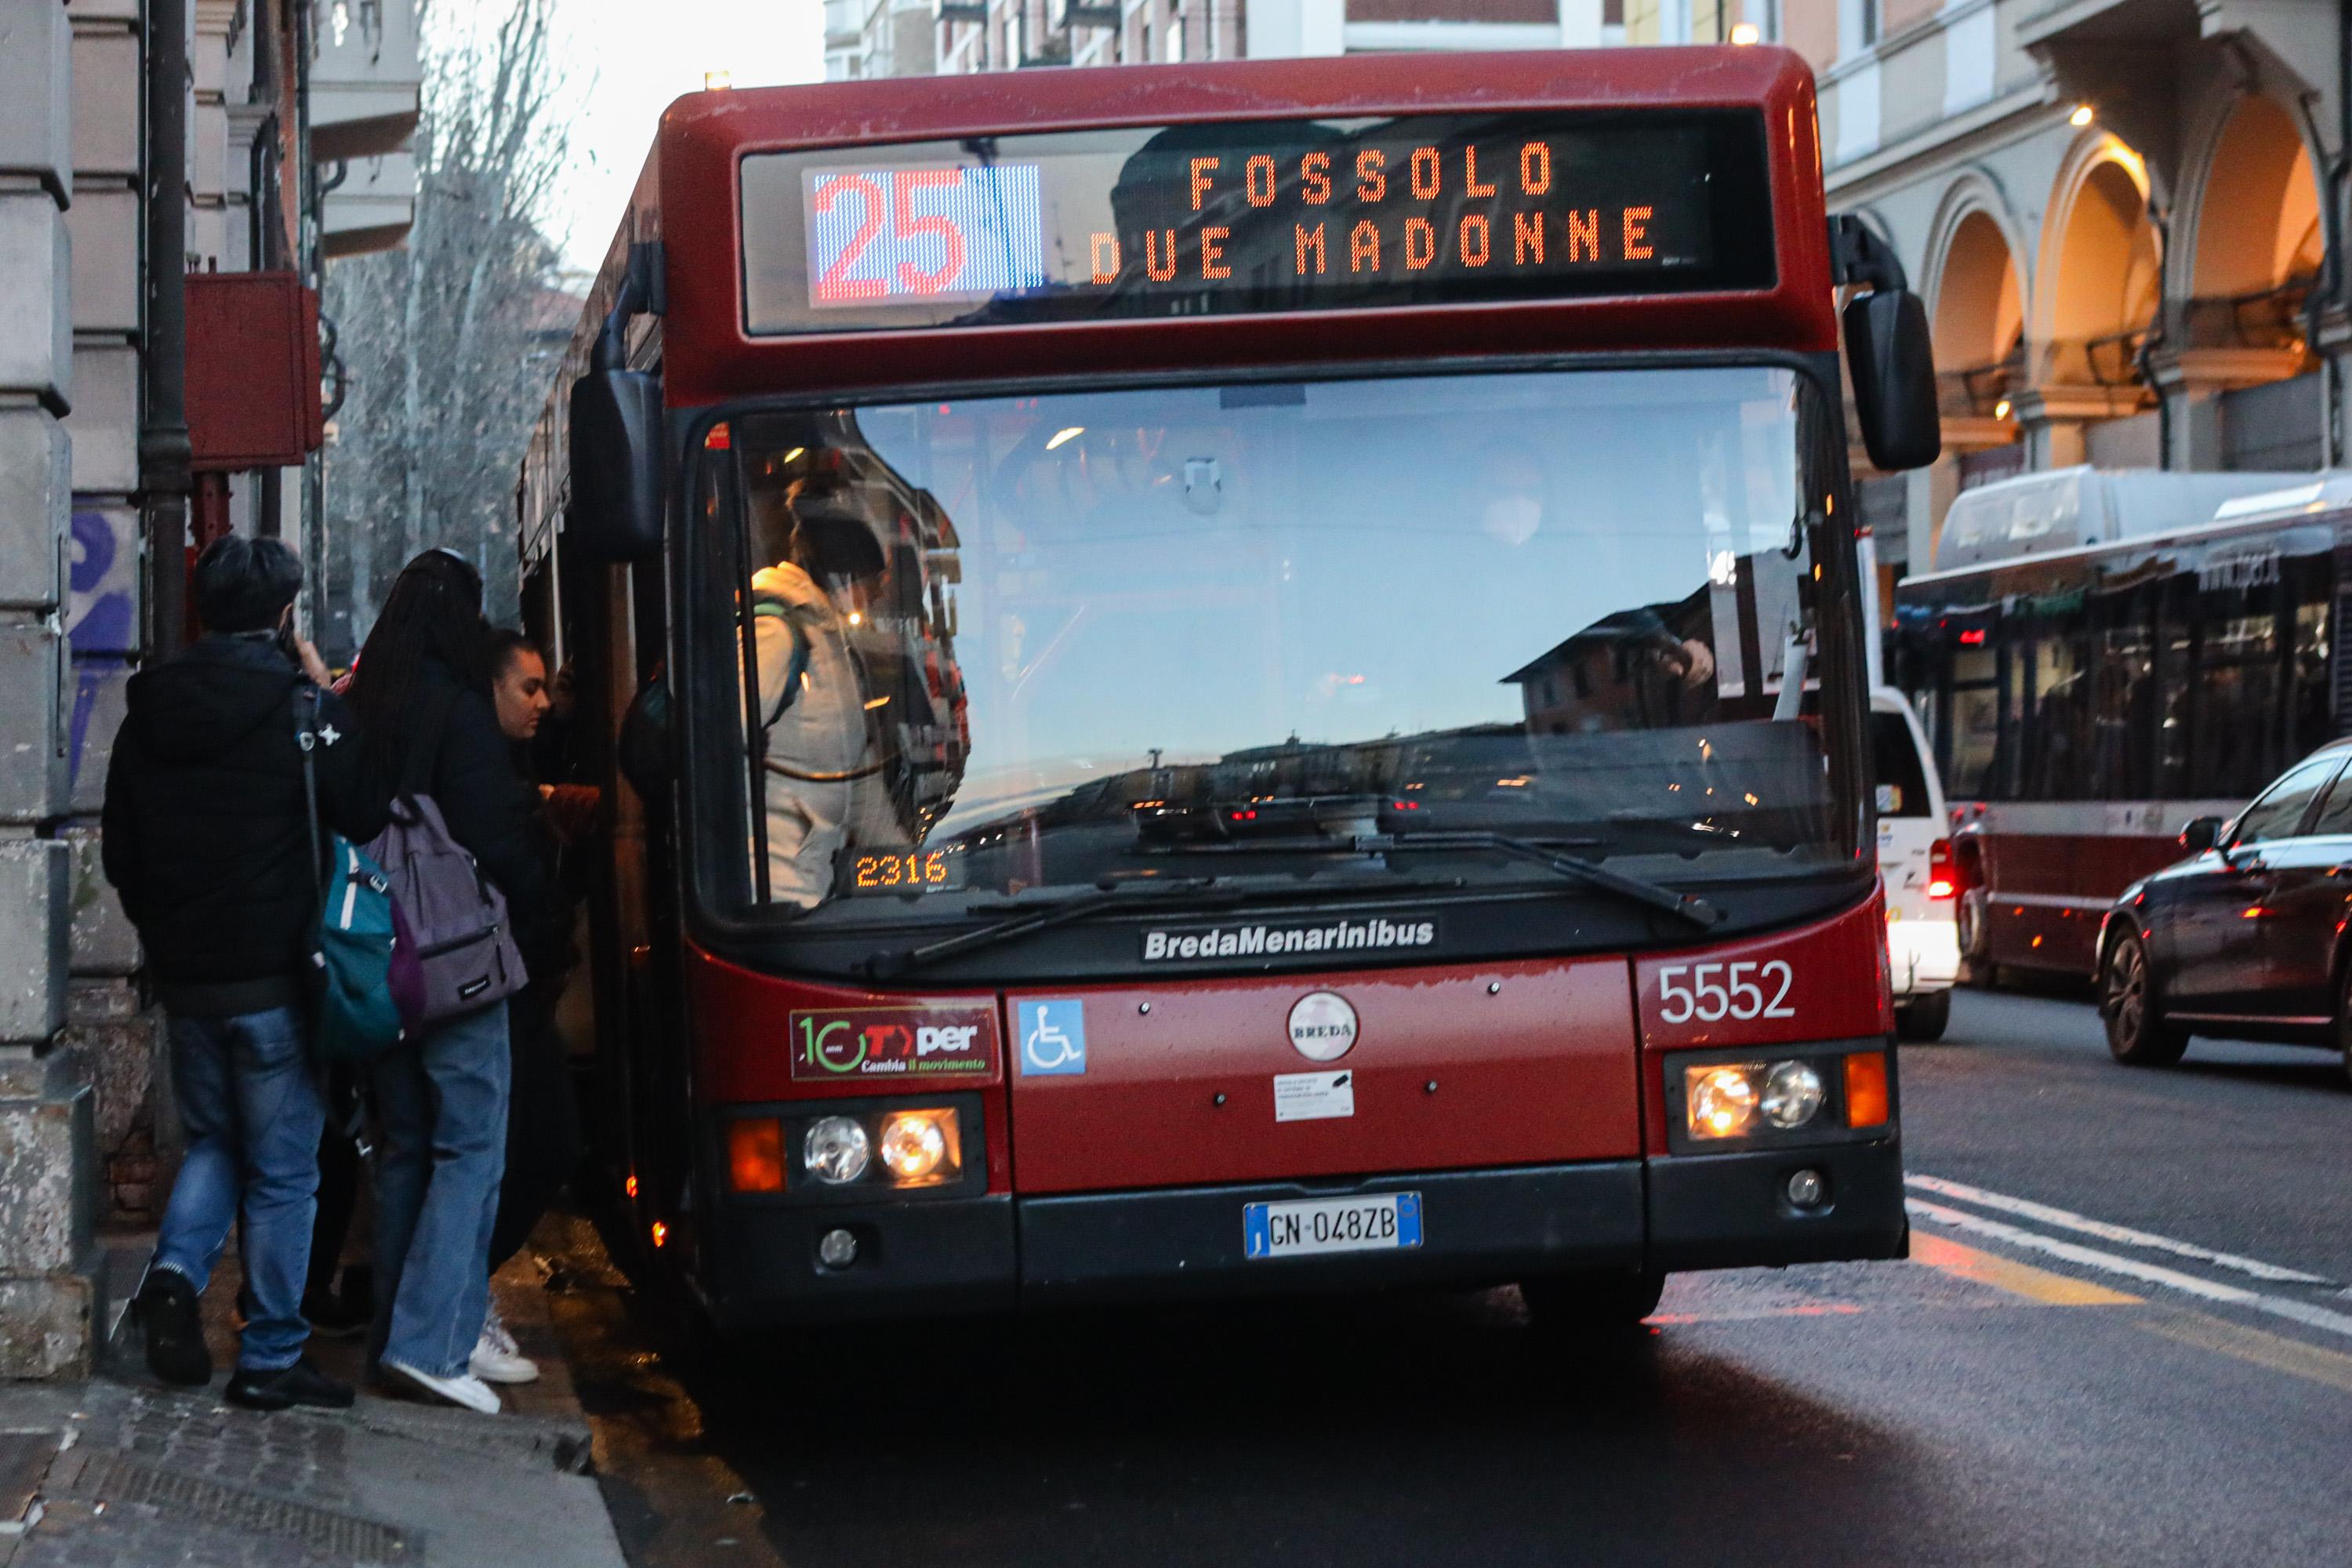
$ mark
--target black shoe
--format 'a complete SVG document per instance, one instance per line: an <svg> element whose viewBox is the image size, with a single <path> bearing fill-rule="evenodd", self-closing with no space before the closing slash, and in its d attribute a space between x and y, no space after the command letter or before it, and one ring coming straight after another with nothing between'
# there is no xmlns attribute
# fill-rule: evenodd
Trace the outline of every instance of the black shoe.
<svg viewBox="0 0 2352 1568"><path fill-rule="evenodd" d="M364 1333L371 1325L373 1313L356 1310L341 1296L332 1290L312 1290L303 1297L301 1311L314 1336L328 1339L350 1339Z"/></svg>
<svg viewBox="0 0 2352 1568"><path fill-rule="evenodd" d="M278 1411L296 1406L346 1410L354 1404L353 1387L323 1375L305 1357L289 1367L274 1371L260 1371L240 1368L228 1383L226 1397L232 1405L260 1411Z"/></svg>
<svg viewBox="0 0 2352 1568"><path fill-rule="evenodd" d="M134 1303L144 1331L146 1361L155 1375L166 1383L184 1386L202 1386L209 1383L214 1370L204 1338L196 1292L188 1279L172 1269L152 1268Z"/></svg>

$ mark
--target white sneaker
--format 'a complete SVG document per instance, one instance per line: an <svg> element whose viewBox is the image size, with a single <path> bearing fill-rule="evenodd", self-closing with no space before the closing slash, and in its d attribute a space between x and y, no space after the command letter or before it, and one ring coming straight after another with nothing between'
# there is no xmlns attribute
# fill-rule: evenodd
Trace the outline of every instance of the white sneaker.
<svg viewBox="0 0 2352 1568"><path fill-rule="evenodd" d="M501 1413L502 1403L499 1394L484 1382L472 1375L441 1376L428 1373L404 1363L387 1359L381 1363L384 1371L396 1374L415 1386L446 1401L488 1415Z"/></svg>
<svg viewBox="0 0 2352 1568"><path fill-rule="evenodd" d="M520 1354L519 1346L493 1302L487 1310L483 1332L483 1342L492 1345L502 1354L514 1357Z"/></svg>
<svg viewBox="0 0 2352 1568"><path fill-rule="evenodd" d="M512 1339L494 1318L487 1322L469 1360L469 1369L474 1377L491 1384L518 1384L534 1382L541 1375L536 1363L520 1353Z"/></svg>

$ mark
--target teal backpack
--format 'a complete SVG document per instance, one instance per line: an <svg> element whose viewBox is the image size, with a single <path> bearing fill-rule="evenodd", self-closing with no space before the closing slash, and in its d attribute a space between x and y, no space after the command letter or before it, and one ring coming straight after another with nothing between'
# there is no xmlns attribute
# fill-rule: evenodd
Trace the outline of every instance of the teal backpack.
<svg viewBox="0 0 2352 1568"><path fill-rule="evenodd" d="M309 711L299 731L313 863L321 868L320 910L313 947L314 1047L321 1063L362 1064L389 1049L404 1037L405 1022L399 993L414 989L415 960L402 966L402 924L387 877L373 860L340 835L321 835L312 749L316 743L317 692L307 685L301 692Z"/></svg>

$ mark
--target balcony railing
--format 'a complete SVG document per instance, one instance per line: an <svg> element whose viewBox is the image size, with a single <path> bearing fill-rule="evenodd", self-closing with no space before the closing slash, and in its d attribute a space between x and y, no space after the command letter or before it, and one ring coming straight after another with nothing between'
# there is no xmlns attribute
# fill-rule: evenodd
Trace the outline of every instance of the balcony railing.
<svg viewBox="0 0 2352 1568"><path fill-rule="evenodd" d="M2316 278L2305 273L2287 279L2273 288L2231 296L2200 298L2169 303L2166 314L2166 335L2169 345L2189 349L2218 348L2303 349L2305 337L2305 307Z"/></svg>
<svg viewBox="0 0 2352 1568"><path fill-rule="evenodd" d="M2024 384L2025 353L2021 340L2005 357L1997 363L1941 372L1938 375L1939 409L1946 416L1995 418L2007 416L2004 405Z"/></svg>

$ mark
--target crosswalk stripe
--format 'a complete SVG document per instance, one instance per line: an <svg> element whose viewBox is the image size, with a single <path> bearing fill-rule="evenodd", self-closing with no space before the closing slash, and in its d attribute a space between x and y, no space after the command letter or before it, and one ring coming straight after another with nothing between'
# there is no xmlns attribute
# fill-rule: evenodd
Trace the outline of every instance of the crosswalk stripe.
<svg viewBox="0 0 2352 1568"><path fill-rule="evenodd" d="M1934 1176L1912 1173L1905 1177L1907 1186L1978 1206L2018 1215L2049 1226L2089 1235L2113 1243L2171 1254L2277 1283L2331 1285L2336 1281L2250 1258L2214 1250L2191 1243L2093 1218L2064 1209Z"/></svg>

